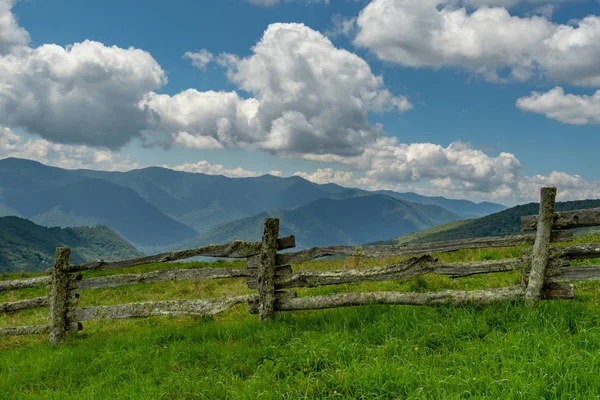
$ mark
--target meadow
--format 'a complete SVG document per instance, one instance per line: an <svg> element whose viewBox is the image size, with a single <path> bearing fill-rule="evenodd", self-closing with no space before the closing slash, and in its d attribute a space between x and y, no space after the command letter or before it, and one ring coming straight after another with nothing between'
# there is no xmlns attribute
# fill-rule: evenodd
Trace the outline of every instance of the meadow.
<svg viewBox="0 0 600 400"><path fill-rule="evenodd" d="M135 320L106 320L85 322L83 332L71 333L65 345L50 346L47 335L0 338L0 399L279 399L283 398L348 399L455 399L472 398L509 399L600 398L600 308L597 301L600 290L597 282L576 283L575 300L543 301L532 311L519 302L480 306L447 306L431 307L375 305L327 310L281 313L272 322L260 323L257 316L249 314L246 305L240 305L229 312L210 318L183 317L179 318L159 317ZM244 279L156 283L81 292L80 305L85 306L154 300L206 298L230 294L252 293ZM402 281L352 284L297 290L298 295L390 290L419 292L517 285L520 279L518 271L454 279L433 274ZM520 256L522 247L488 250L464 250L435 255L448 262L487 260ZM374 259L347 258L342 260L321 260L295 265L295 269L337 269L382 265L402 258ZM43 323L47 318L47 308L0 315L0 327ZM121 273L216 265L197 262L140 266L119 271L85 272L85 277ZM45 288L0 293L0 303L45 295ZM216 267L244 267L244 262L217 261ZM600 236L586 235L576 242L600 242ZM33 274L1 275L0 279L12 279ZM598 260L585 260L577 265L599 264Z"/></svg>

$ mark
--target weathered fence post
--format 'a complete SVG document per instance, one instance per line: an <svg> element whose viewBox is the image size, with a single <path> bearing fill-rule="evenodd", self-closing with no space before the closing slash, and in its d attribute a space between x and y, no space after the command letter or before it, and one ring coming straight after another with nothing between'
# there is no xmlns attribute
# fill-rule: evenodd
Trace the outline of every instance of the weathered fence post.
<svg viewBox="0 0 600 400"><path fill-rule="evenodd" d="M551 233L554 220L555 207L556 187L541 187L540 209L537 221L537 228L536 237L533 250L531 268L528 282L525 294L525 301L528 306L535 307L541 298L541 293L544 283L546 270L549 259Z"/></svg>
<svg viewBox="0 0 600 400"><path fill-rule="evenodd" d="M56 249L55 260L52 275L51 287L49 293L49 303L50 325L49 341L53 344L58 344L63 342L65 338L67 329L68 300L68 294L69 276L68 272L70 265L70 249L66 247L61 247Z"/></svg>
<svg viewBox="0 0 600 400"><path fill-rule="evenodd" d="M269 218L265 220L264 229L264 233L262 239L262 245L259 260L257 275L259 294L259 317L262 322L270 319L274 316L275 294L275 265L277 250L277 242L279 231L279 219L275 218Z"/></svg>

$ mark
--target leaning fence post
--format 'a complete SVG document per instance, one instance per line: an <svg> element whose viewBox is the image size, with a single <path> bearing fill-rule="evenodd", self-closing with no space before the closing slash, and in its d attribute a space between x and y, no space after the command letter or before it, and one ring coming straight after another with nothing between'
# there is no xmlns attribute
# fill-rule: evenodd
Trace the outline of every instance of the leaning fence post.
<svg viewBox="0 0 600 400"><path fill-rule="evenodd" d="M70 267L70 249L66 247L58 247L56 251L49 297L50 328L49 341L53 344L58 344L63 342L65 338L67 329L68 299L68 288L69 278L68 271Z"/></svg>
<svg viewBox="0 0 600 400"><path fill-rule="evenodd" d="M274 316L275 292L275 262L277 251L277 242L279 231L279 219L275 218L269 218L265 220L264 230L257 274L259 294L259 317L262 322L270 319Z"/></svg>
<svg viewBox="0 0 600 400"><path fill-rule="evenodd" d="M541 293L544 283L546 270L549 259L551 233L554 220L555 207L556 187L541 187L540 210L538 216L536 237L533 250L531 267L528 284L525 293L525 301L528 306L535 307L541 298Z"/></svg>

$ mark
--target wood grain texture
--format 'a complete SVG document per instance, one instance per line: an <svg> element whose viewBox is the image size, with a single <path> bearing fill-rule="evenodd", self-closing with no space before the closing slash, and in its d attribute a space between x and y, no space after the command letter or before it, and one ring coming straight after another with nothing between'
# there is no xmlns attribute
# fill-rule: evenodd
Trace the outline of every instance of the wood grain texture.
<svg viewBox="0 0 600 400"><path fill-rule="evenodd" d="M49 333L50 329L50 325L36 325L34 326L26 326L12 327L0 328L0 336L15 336L28 335L45 334Z"/></svg>
<svg viewBox="0 0 600 400"><path fill-rule="evenodd" d="M535 307L540 300L545 280L545 275L550 255L550 243L551 233L553 226L555 206L555 200L557 189L554 187L543 187L541 190L540 211L537 226L536 239L533 250L531 269L525 293L525 302L530 307Z"/></svg>
<svg viewBox="0 0 600 400"><path fill-rule="evenodd" d="M261 249L257 271L257 277L259 296L259 318L262 322L273 318L275 310L274 308L275 302L275 269L277 250L277 239L279 231L279 219L275 218L267 218L265 221Z"/></svg>
<svg viewBox="0 0 600 400"><path fill-rule="evenodd" d="M355 256L375 258L395 256L406 256L433 253L449 252L464 249L472 249L506 247L525 245L534 245L536 234L523 235L466 239L411 245L359 246L334 246L314 247L310 249L296 252L291 252L277 255L277 265L285 265L299 263L326 256L340 255L345 256ZM557 231L552 233L552 242L562 242L572 240L574 234L570 231ZM249 261L249 267L254 261Z"/></svg>
<svg viewBox="0 0 600 400"><path fill-rule="evenodd" d="M382 267L335 270L314 270L292 271L288 268L278 271L275 276L275 289L307 287L313 287L363 282L389 281L403 279L408 279L430 273L445 275L455 278L470 276L479 274L503 272L522 269L526 261L522 259L515 259L495 260L464 263L440 263L430 255L426 255ZM255 279L248 279L249 288L257 289L257 283Z"/></svg>
<svg viewBox="0 0 600 400"><path fill-rule="evenodd" d="M218 298L194 300L173 300L154 302L146 302L122 304L117 305L76 308L74 311L74 316L73 320L77 322L99 319L112 319L141 318L155 316L208 316L217 314L228 310L238 304L256 300L259 296L255 294L235 296L229 296Z"/></svg>
<svg viewBox="0 0 600 400"><path fill-rule="evenodd" d="M48 297L39 297L35 298L29 299L13 302L0 303L0 312L11 312L28 309L41 308L48 306Z"/></svg>
<svg viewBox="0 0 600 400"><path fill-rule="evenodd" d="M181 251L164 253L127 260L108 262L101 261L85 264L72 266L70 270L74 272L89 270L125 268L145 264L169 262L200 256L224 258L246 258L251 256L260 254L262 244L258 242L251 242L235 241L226 244L205 246L201 248ZM283 238L277 239L277 249L281 250L295 247L295 240L293 236L289 236Z"/></svg>
<svg viewBox="0 0 600 400"><path fill-rule="evenodd" d="M6 291L23 289L27 288L31 288L42 287L50 284L52 279L51 276L42 276L38 277L28 278L14 280L10 280L0 281L0 292Z"/></svg>
<svg viewBox="0 0 600 400"><path fill-rule="evenodd" d="M600 226L600 208L592 208L594 209L576 210L572 211L556 212L553 215L554 225L554 229L569 229L585 227ZM521 217L522 231L531 231L537 229L538 215L534 215L530 216L525 216Z"/></svg>
<svg viewBox="0 0 600 400"><path fill-rule="evenodd" d="M244 268L200 268L198 269L179 269L155 271L146 273L132 274L125 274L110 276L85 279L73 282L71 286L71 290L85 290L115 287L149 283L154 283L172 281L201 280L228 278L242 278L255 276L255 272L250 271Z"/></svg>
<svg viewBox="0 0 600 400"><path fill-rule="evenodd" d="M49 295L49 307L50 325L49 339L50 343L55 345L63 342L67 331L68 303L68 287L72 276L68 274L69 268L70 248L62 247L56 249L51 285Z"/></svg>

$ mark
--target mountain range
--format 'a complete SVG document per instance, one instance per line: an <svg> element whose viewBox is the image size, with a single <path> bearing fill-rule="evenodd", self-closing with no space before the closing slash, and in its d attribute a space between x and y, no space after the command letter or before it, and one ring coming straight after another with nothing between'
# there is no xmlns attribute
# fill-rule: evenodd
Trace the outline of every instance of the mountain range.
<svg viewBox="0 0 600 400"><path fill-rule="evenodd" d="M138 257L142 255L136 248L105 226L66 228L49 228L40 226L26 219L15 217L1 217L0 222L0 273L6 273L22 271L33 272L42 270L52 266L56 247L71 247L71 264L77 264L100 260L110 261Z"/></svg>
<svg viewBox="0 0 600 400"><path fill-rule="evenodd" d="M346 188L333 184L318 185L296 176L284 178L269 175L247 178L230 178L222 176L183 172L159 167L152 167L124 172L69 170L47 166L34 161L14 158L0 159L0 215L14 215L29 219L41 225L63 227L105 225L146 253L196 244L237 239L261 238L262 220L267 216L281 216L282 234L295 234L302 245L327 244L359 244L401 235L452 221L485 215L505 209L503 205L423 196L414 193L376 192Z"/></svg>
<svg viewBox="0 0 600 400"><path fill-rule="evenodd" d="M276 209L267 211L248 218L241 219L220 225L190 240L180 244L177 249L193 248L212 243L222 243L237 239L252 241L261 240L264 219L268 217L276 217L280 219L280 236L295 235L297 248L337 244L360 245L377 238L384 239L399 233L408 233L427 228L441 223L458 220L460 217L438 206L418 204L399 200L386 196L376 194L342 199L333 199L323 198L292 210Z"/></svg>
<svg viewBox="0 0 600 400"><path fill-rule="evenodd" d="M375 245L404 245L460 239L483 237L515 235L522 234L521 227L521 216L536 215L539 211L539 203L529 203L523 205L519 205L491 215L475 219L457 221L441 225L428 229L404 235L387 240L369 243ZM555 207L556 211L565 211L594 208L600 207L600 200L580 200L576 201L556 202Z"/></svg>

